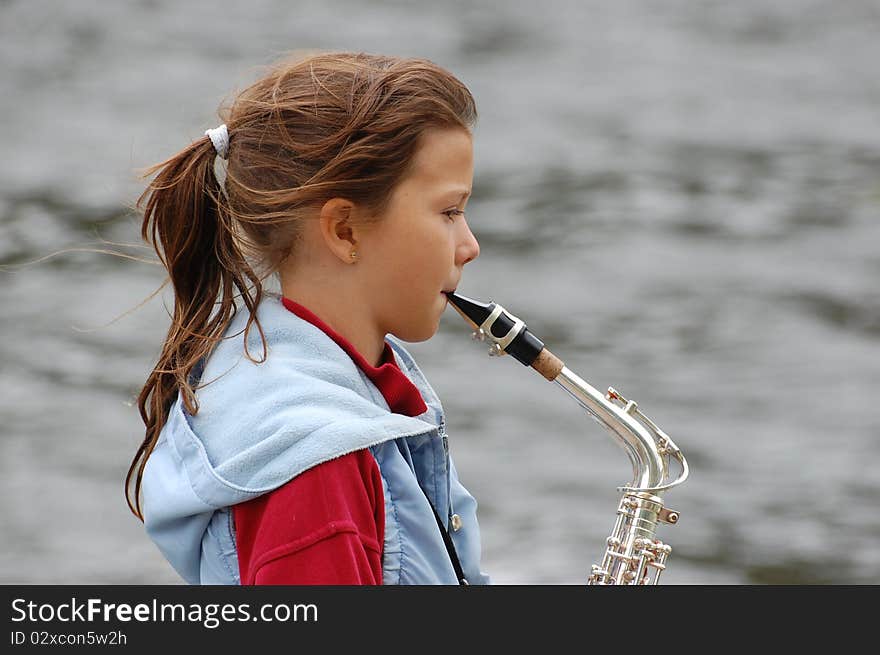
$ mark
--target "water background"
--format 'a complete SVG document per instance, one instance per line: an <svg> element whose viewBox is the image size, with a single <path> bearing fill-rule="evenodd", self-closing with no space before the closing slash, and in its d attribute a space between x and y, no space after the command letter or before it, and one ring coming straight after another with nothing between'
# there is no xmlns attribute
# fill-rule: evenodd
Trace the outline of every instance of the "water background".
<svg viewBox="0 0 880 655"><path fill-rule="evenodd" d="M880 453L880 284L880 4L869 1L707 1L383 2L258 0L247 2L0 1L0 208L0 389L0 583L180 583L125 505L121 483L143 430L134 400L154 363L168 326L169 293L145 301L165 277L157 265L77 250L28 264L57 250L139 242L139 219L129 208L142 188L136 170L169 156L217 123L216 108L227 94L253 80L260 66L292 48L343 49L426 57L450 69L472 89L481 116L475 133L475 189L467 213L483 252L466 270L460 292L501 302L586 380L601 390L611 385L635 400L683 449L693 469L690 481L665 496L682 520L657 532L673 547L666 584L880 583ZM445 404L456 467L479 502L485 568L498 583L581 584L612 527L618 486L630 480L627 456L563 391L509 358L489 359L451 308L434 339L410 347ZM147 249L118 248L135 256L155 259Z"/></svg>

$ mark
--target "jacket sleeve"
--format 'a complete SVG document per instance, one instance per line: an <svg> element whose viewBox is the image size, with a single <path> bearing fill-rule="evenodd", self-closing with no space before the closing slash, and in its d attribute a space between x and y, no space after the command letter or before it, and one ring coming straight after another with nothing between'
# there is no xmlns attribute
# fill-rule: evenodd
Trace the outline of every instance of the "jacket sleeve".
<svg viewBox="0 0 880 655"><path fill-rule="evenodd" d="M384 496L378 466L371 452L364 449L315 466L269 493L233 507L241 584L326 585L382 584L382 550L384 539Z"/></svg>

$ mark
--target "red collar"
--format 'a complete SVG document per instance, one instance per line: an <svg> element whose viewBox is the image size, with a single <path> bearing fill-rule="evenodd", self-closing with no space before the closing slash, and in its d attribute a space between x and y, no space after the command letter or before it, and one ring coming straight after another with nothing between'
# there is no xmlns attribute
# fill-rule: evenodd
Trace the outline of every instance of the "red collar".
<svg viewBox="0 0 880 655"><path fill-rule="evenodd" d="M428 410L418 389L398 367L390 344L386 340L380 367L374 367L354 348L352 344L305 307L287 297L282 297L282 303L290 311L319 328L338 344L377 387L387 402L392 412L410 416L419 416Z"/></svg>

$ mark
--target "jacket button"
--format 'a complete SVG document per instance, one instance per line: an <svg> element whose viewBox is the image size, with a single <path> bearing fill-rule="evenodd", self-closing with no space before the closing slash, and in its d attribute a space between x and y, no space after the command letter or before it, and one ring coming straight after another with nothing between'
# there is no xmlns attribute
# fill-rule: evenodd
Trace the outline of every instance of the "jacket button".
<svg viewBox="0 0 880 655"><path fill-rule="evenodd" d="M457 514L453 514L451 518L451 523L453 531L457 532L462 528L462 522L461 517Z"/></svg>

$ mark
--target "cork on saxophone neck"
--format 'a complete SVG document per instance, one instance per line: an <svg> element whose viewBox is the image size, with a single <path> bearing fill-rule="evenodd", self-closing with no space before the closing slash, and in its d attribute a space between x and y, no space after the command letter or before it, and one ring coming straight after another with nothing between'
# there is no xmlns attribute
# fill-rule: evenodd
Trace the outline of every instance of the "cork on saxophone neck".
<svg viewBox="0 0 880 655"><path fill-rule="evenodd" d="M546 348L543 348L532 363L531 366L540 373L543 377L549 381L553 381L559 374L565 365L563 361L556 356Z"/></svg>

